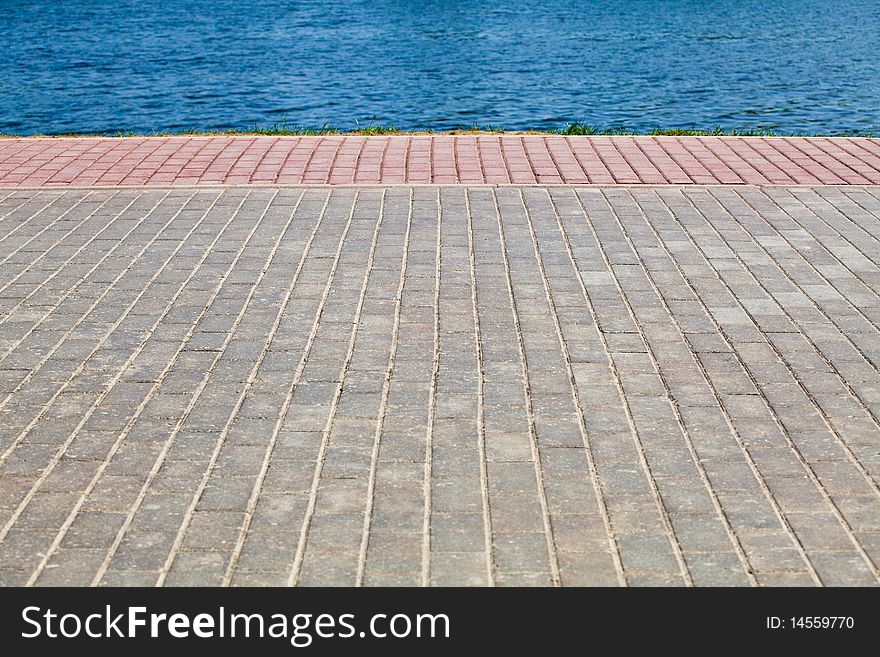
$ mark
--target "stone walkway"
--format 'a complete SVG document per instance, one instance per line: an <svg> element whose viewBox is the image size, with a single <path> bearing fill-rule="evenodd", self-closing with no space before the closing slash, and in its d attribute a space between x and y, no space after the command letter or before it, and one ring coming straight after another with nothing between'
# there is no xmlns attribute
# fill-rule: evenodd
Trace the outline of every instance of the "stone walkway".
<svg viewBox="0 0 880 657"><path fill-rule="evenodd" d="M239 137L227 136L204 137L0 139L0 186L88 185L165 186L172 184L457 184L805 184L880 184L880 139L855 138L625 137L572 137L537 135L409 136Z"/></svg>
<svg viewBox="0 0 880 657"><path fill-rule="evenodd" d="M877 585L880 581L880 194L878 186L562 186L168 186L0 189L0 584L11 585L392 585ZM71 161L83 180L95 174Z"/></svg>

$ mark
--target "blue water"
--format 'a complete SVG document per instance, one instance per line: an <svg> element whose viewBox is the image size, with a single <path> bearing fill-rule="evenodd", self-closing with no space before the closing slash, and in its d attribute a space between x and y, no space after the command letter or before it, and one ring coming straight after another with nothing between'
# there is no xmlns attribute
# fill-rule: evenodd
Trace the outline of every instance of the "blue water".
<svg viewBox="0 0 880 657"><path fill-rule="evenodd" d="M477 125L515 129L555 127L577 119L603 127L643 130L678 127L760 129L794 132L877 131L880 127L880 0L515 0L488 2L460 0L110 0L0 0L0 132L17 134L243 128L286 121L288 125L351 127L373 121L406 129L441 129Z"/></svg>

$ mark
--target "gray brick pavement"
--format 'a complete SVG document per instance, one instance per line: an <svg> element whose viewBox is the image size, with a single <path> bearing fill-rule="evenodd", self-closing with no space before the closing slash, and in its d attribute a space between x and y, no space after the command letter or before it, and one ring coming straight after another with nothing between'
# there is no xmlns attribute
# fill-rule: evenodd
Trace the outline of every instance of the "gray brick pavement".
<svg viewBox="0 0 880 657"><path fill-rule="evenodd" d="M0 585L33 585L877 585L880 574L880 191L858 187L456 187L0 190Z"/></svg>

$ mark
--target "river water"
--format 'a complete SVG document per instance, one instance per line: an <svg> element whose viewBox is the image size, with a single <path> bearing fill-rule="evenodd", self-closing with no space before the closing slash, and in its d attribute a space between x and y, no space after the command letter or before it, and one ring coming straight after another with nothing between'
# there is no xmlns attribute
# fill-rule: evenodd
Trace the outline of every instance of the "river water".
<svg viewBox="0 0 880 657"><path fill-rule="evenodd" d="M375 122L407 129L443 129L474 126L547 129L578 120L608 129L711 128L805 132L879 131L880 123L880 4L877 0L514 0L490 2L459 0L287 1L283 0L0 0L0 132L19 134L81 132L213 130L273 125L350 128Z"/></svg>

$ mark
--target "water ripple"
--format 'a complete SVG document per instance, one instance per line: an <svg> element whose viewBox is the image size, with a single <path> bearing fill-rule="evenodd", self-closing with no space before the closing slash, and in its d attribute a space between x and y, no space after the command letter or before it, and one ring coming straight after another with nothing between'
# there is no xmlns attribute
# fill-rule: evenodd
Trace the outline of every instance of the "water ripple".
<svg viewBox="0 0 880 657"><path fill-rule="evenodd" d="M292 125L353 127L376 116L408 129L442 129L465 125L495 125L515 129L550 127L578 119L601 126L648 130L658 127L715 127L820 132L880 130L880 29L880 2L869 0L665 0L511 0L486 3L460 0L329 0L319 3L288 0L152 0L118 0L114 2L20 0L3 4L0 21L4 66L0 68L0 131L23 133L99 132L118 128L138 131L250 127L285 120Z"/></svg>

